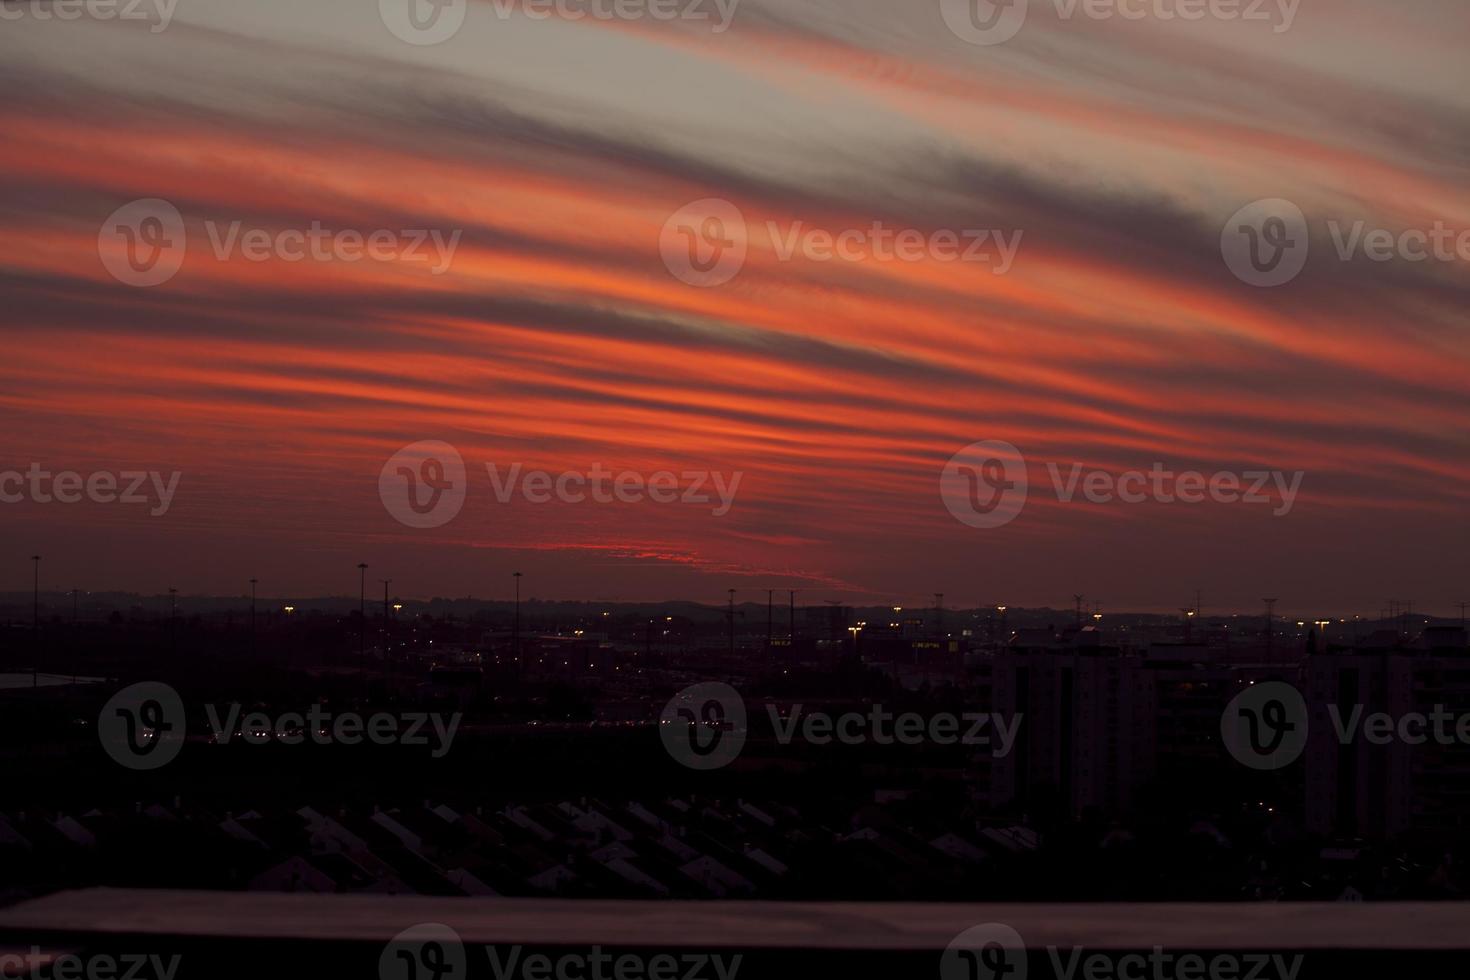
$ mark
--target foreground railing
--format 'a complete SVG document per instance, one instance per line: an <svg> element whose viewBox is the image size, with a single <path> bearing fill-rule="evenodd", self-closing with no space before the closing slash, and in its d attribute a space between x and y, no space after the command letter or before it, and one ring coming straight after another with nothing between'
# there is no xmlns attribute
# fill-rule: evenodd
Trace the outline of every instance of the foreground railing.
<svg viewBox="0 0 1470 980"><path fill-rule="evenodd" d="M1447 977L1470 976L1470 903L1336 904L1156 904L1134 905L668 902L443 898L412 896L276 894L93 889L61 893L0 910L0 976L40 976L76 980L167 980L313 977L394 980L646 980L710 980L869 977L987 980L1061 977L1076 980L1308 980L1321 977Z"/></svg>

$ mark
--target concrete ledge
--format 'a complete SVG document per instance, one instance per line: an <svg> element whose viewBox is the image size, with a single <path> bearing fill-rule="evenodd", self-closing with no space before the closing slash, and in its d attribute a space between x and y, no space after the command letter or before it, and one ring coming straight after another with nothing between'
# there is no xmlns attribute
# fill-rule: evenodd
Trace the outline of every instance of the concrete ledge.
<svg viewBox="0 0 1470 980"><path fill-rule="evenodd" d="M627 955L644 966L638 977L659 975L647 967L661 959L737 961L740 977L756 980L821 976L941 977L941 954L961 932L997 922L1018 934L1026 949L1021 977L1085 976L1062 967L1076 951L1107 961L1102 975L1124 977L1141 968L1116 969L1125 954L1164 950L1174 959L1157 980L1245 977L1250 966L1272 954L1301 961L1292 971L1268 962L1260 977L1441 976L1470 974L1470 903L1337 904L955 904L582 901L91 889L60 893L0 910L0 948L78 951L83 957L136 952L178 955L182 966L175 978L289 976L393 977L384 948L408 929L429 923L449 928L466 951L466 968L441 977L535 977L534 972L507 973L498 958L513 948L523 964L532 955L576 959L576 980L596 980L590 955ZM1185 955L1204 957L1206 972L1194 974L1179 968ZM1156 977L1152 960L1141 976ZM1230 968L1210 972L1216 960Z"/></svg>
<svg viewBox="0 0 1470 980"><path fill-rule="evenodd" d="M691 947L712 946L847 949L942 950L960 932L979 923L1003 922L1024 936L1028 946L1073 945L1107 949L1166 947L1224 949L1413 949L1470 950L1470 903L1007 904L695 902L464 898L93 889L53 895L0 910L0 934L30 932L383 942L416 923L437 922L453 928L466 942Z"/></svg>

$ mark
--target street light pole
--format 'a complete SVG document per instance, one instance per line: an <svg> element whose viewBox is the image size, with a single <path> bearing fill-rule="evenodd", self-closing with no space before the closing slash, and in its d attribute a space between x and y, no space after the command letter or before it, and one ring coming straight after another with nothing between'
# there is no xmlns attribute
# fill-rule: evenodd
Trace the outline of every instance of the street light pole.
<svg viewBox="0 0 1470 980"><path fill-rule="evenodd" d="M360 572L360 666L366 672L365 643L365 572L369 566L365 563L359 563L358 568Z"/></svg>
<svg viewBox="0 0 1470 980"><path fill-rule="evenodd" d="M515 589L515 595L513 629L513 659L518 669L520 662L520 580L522 576L522 572L514 571L513 576Z"/></svg>
<svg viewBox="0 0 1470 980"><path fill-rule="evenodd" d="M389 593L389 585L392 579L383 579L384 593L382 640L384 665L386 682L390 697L393 692L393 666L390 646Z"/></svg>
<svg viewBox="0 0 1470 980"><path fill-rule="evenodd" d="M790 654L794 657L796 648L795 615L795 598L796 590L789 590L789 622Z"/></svg>
<svg viewBox="0 0 1470 980"><path fill-rule="evenodd" d="M72 656L72 685L74 690L77 683L77 657L81 647L79 640L78 617L79 589L74 587L71 591L73 600L73 620L72 641L74 645Z"/></svg>
<svg viewBox="0 0 1470 980"><path fill-rule="evenodd" d="M38 687L38 669L40 657L39 618L39 566L41 559L41 555L33 555L31 559L33 563L33 668L33 688Z"/></svg>
<svg viewBox="0 0 1470 980"><path fill-rule="evenodd" d="M381 579L384 588L383 601L383 616L382 639L383 649L386 660L388 653L389 615L389 587L391 579Z"/></svg>
<svg viewBox="0 0 1470 980"><path fill-rule="evenodd" d="M768 657L771 655L772 644L773 640L773 599L774 589L767 589L768 595L768 606L766 646L766 653Z"/></svg>

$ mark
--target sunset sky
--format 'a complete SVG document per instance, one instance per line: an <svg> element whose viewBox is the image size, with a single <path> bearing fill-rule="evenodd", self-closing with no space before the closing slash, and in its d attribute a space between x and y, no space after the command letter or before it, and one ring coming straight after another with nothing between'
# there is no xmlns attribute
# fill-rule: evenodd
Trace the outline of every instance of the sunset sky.
<svg viewBox="0 0 1470 980"><path fill-rule="evenodd" d="M1257 610L1269 594L1289 613L1375 614L1391 597L1446 614L1470 594L1470 261L1339 259L1331 227L1470 231L1470 5L1461 0L1301 0L1291 23L1064 17L1052 0L1032 0L1024 29L1000 45L970 44L946 26L939 0L740 0L724 32L707 21L535 18L506 1L471 0L462 28L438 45L407 44L386 27L376 0L179 0L169 23L40 19L27 4L0 26L0 231L0 470L180 472L168 512L122 503L0 503L0 591L30 589L30 554L44 554L43 587L238 594L255 575L265 596L355 594L359 560L403 595L507 596L517 569L529 594L551 598L751 600L790 586L806 601L1055 604L1080 591L1111 609L1175 609L1203 589L1206 611ZM1302 471L1301 494L1285 516L1259 505L1058 501L1046 465L1094 470ZM485 464L534 470L742 474L728 514L686 503L498 502ZM210 237L240 228L458 233L443 272L424 261L218 257ZM870 229L1021 232L1013 263L782 256L790 229ZM1273 289L1243 283L1222 258L1221 231L1240 208L1263 198L1289 199L1306 215L1312 248L1301 276ZM963 447L1002 439L1025 455L1031 487L1024 511L1002 528L974 529L950 516L939 473ZM469 468L463 511L439 528L405 527L379 497L379 472L399 449L426 439L450 443ZM154 287L122 283L105 267L98 232L119 207L158 197L179 210L189 241L178 274ZM671 272L659 245L671 215L706 198L733 204L749 229L745 263L727 283L692 285Z"/></svg>

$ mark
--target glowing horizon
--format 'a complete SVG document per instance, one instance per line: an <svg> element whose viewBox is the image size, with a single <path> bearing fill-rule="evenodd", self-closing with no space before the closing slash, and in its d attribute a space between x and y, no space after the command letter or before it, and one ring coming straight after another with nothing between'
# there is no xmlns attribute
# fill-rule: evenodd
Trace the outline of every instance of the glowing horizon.
<svg viewBox="0 0 1470 980"><path fill-rule="evenodd" d="M719 599L726 589L795 588L866 605L946 593L948 605L1058 606L1079 590L1116 609L1171 610L1202 587L1215 608L1256 609L1258 595L1288 596L1292 607L1374 612L1392 595L1445 611L1458 601L1470 498L1469 261L1338 259L1332 228L1470 230L1470 71L1461 55L1470 9L1432 0L1392 13L1364 0L1302 0L1289 31L1258 24L1066 19L1036 0L1024 31L1002 45L969 45L946 27L937 0L900 12L874 0L740 0L726 32L678 22L539 19L479 1L454 37L423 48L396 39L371 4L182 0L166 31L121 22L12 20L0 38L10 98L3 107L4 351L0 382L9 448L0 470L152 470L183 475L168 513L90 502L0 504L0 524L18 557L40 552L68 588L234 592L253 574L295 595L351 593L357 560L388 571L408 595L507 595L511 569L524 570L545 598ZM1049 488L1047 464L1105 471L1303 472L1300 494L1286 517L1253 506L1061 502ZM674 503L500 503L485 466L528 470L741 473L729 513ZM990 439L1020 448L1034 489L1021 516L992 530L961 525L940 499L940 471L965 446ZM1300 277L1272 289L1242 283L1220 254L1230 216L1261 198L1287 198L1308 215L1312 252ZM873 229L1021 233L1008 268L926 254L916 259L782 257L799 234ZM378 473L402 447L426 439L452 444L470 470L469 498L451 523L407 528L383 507ZM119 283L99 256L99 229L119 207L157 197L181 213L189 242L178 274L154 287ZM320 260L217 252L222 234L313 229L454 235L453 259ZM692 286L670 271L659 248L671 215L704 198L730 202L748 230L745 262L727 283ZM29 588L30 564L17 557L0 590Z"/></svg>

